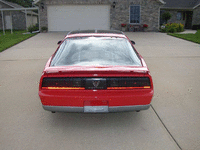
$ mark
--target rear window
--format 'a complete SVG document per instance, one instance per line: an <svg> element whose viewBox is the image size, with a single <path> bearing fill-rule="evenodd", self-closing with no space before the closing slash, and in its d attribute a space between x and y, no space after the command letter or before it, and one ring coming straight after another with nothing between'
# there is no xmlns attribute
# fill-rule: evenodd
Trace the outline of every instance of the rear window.
<svg viewBox="0 0 200 150"><path fill-rule="evenodd" d="M64 41L60 46L53 59L50 66L103 66L113 65L116 66L116 65L123 66L141 66L141 62L133 48L127 39L123 38L109 37L81 37L77 38L69 38Z"/></svg>

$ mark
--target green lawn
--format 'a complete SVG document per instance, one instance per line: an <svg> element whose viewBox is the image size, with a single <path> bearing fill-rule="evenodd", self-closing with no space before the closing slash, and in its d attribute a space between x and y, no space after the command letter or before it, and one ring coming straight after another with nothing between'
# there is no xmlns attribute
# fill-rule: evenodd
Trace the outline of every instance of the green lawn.
<svg viewBox="0 0 200 150"><path fill-rule="evenodd" d="M197 34L182 34L172 33L168 33L168 35L174 36L180 38L190 41L200 44L200 30L199 30L195 33Z"/></svg>
<svg viewBox="0 0 200 150"><path fill-rule="evenodd" d="M25 31L13 31L13 34L10 33L10 31L6 31L6 33L4 36L2 31L1 29L0 34L0 52L1 52L6 49L12 46L33 36L37 34L25 34L27 35L21 34L27 32Z"/></svg>

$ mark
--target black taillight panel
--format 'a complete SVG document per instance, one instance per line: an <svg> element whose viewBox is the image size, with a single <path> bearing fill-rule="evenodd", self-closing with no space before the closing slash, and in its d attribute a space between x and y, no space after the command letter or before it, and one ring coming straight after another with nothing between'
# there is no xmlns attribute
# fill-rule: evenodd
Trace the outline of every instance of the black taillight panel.
<svg viewBox="0 0 200 150"><path fill-rule="evenodd" d="M147 77L111 77L95 78L91 78L87 77L83 78L72 78L62 77L58 78L44 77L42 83L42 87L83 87L86 89L107 89L107 87L138 87L151 86L150 81L151 80Z"/></svg>
<svg viewBox="0 0 200 150"><path fill-rule="evenodd" d="M107 87L137 87L150 86L150 79L147 77L126 77L128 78L122 77L124 78L107 78Z"/></svg>
<svg viewBox="0 0 200 150"><path fill-rule="evenodd" d="M44 78L42 82L42 87L82 87L84 86L84 82L83 82L84 80L80 78L67 78L63 77L59 78L52 78L46 77L48 78Z"/></svg>

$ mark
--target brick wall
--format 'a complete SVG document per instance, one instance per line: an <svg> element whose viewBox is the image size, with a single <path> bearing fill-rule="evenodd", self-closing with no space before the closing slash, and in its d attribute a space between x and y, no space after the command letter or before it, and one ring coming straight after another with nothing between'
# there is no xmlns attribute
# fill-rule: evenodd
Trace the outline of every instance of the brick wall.
<svg viewBox="0 0 200 150"><path fill-rule="evenodd" d="M112 6L114 0L65 0L42 0L39 2L40 14L40 27L44 26L48 27L47 13L47 6L50 5L110 5L110 28L113 29L119 30L121 29L121 25L122 23L129 24L129 9L130 5L140 5L141 7L141 27L144 23L149 25L148 30L151 31L158 31L159 25L159 18L160 10L159 8L163 5L157 0L115 0L116 4L116 6L114 9ZM44 9L41 8L41 1L43 4L44 2Z"/></svg>
<svg viewBox="0 0 200 150"><path fill-rule="evenodd" d="M198 6L195 10L194 8L193 15L193 19L192 24L195 25L200 25L200 6Z"/></svg>

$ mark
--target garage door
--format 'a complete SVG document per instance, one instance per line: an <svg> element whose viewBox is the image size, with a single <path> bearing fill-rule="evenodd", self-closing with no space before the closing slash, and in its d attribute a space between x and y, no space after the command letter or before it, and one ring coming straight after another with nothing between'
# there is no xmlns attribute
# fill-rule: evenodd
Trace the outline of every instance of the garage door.
<svg viewBox="0 0 200 150"><path fill-rule="evenodd" d="M48 19L48 27L49 31L67 31L76 30L101 29L109 29L110 27L110 6L104 5L97 5L99 6L93 5L75 5L77 6L73 5L59 5L57 6L49 6L47 7Z"/></svg>

